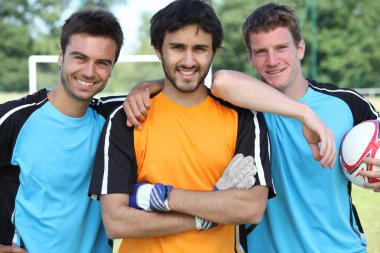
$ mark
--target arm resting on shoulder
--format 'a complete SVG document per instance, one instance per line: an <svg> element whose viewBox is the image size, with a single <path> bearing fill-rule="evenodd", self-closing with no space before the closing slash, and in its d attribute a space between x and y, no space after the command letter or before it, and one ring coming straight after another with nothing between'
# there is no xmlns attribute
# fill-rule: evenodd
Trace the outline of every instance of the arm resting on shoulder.
<svg viewBox="0 0 380 253"><path fill-rule="evenodd" d="M296 101L285 95L279 91L259 80L243 73L229 70L220 70L215 73L213 82L211 87L211 91L214 95L231 103L237 106L257 111L278 114L299 120L303 125L303 134L309 145L312 151L314 158L319 161L324 168L328 165L331 169L336 161L337 153L335 142L334 134L322 121L314 111L307 105Z"/></svg>
<svg viewBox="0 0 380 253"><path fill-rule="evenodd" d="M150 105L150 95L158 92L162 90L164 83L164 79L157 80L149 81L144 81L136 85L132 88L123 104L124 110L127 116L127 126L129 127L133 126L137 128L141 128L141 122L143 122L147 116Z"/></svg>

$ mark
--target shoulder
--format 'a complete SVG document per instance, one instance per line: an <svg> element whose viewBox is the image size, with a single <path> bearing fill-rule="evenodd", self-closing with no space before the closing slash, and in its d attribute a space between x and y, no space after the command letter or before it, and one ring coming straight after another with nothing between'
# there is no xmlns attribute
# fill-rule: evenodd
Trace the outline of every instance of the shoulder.
<svg viewBox="0 0 380 253"><path fill-rule="evenodd" d="M309 87L315 91L318 92L328 95L336 97L346 101L352 100L365 101L365 99L357 92L353 89L347 88L340 88L333 84L327 83L321 83L313 80L309 80Z"/></svg>
<svg viewBox="0 0 380 253"><path fill-rule="evenodd" d="M19 99L10 101L0 105L0 123L4 122L7 119L14 117L16 117L21 120L26 117L26 118L30 116L33 112L39 108L48 101L47 98L47 89L43 89L30 95L25 96Z"/></svg>
<svg viewBox="0 0 380 253"><path fill-rule="evenodd" d="M309 87L315 91L330 96L337 98L344 102L350 109L352 113L354 118L354 125L364 120L373 119L377 118L379 116L373 105L360 94L353 89L347 88L340 88L333 84L325 83L320 83L309 79Z"/></svg>
<svg viewBox="0 0 380 253"><path fill-rule="evenodd" d="M208 90L208 95L217 102L222 105L222 106L235 111L239 114L247 114L251 115L256 112L254 112L250 110L245 108L239 107L228 102L222 99L215 96L211 93L209 89Z"/></svg>
<svg viewBox="0 0 380 253"><path fill-rule="evenodd" d="M101 114L103 117L107 118L115 109L120 107L123 103L125 100L126 96L122 95L124 96L110 96L98 98L93 98L90 104L90 108L94 109L97 113Z"/></svg>

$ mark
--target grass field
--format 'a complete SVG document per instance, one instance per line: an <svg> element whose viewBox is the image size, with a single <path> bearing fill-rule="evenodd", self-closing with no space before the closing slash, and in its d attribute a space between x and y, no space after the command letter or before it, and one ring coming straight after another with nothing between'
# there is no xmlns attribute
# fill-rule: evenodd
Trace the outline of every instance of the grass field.
<svg viewBox="0 0 380 253"><path fill-rule="evenodd" d="M359 213L364 230L366 235L368 247L368 253L380 253L380 219L378 218L380 213L380 193L375 193L372 191L364 189L354 186L353 189L352 196L353 202L357 208ZM0 93L0 103L13 99L18 98L26 94L14 93ZM380 112L380 98L378 99L369 99L377 109ZM120 241L115 241L115 248L119 246ZM116 252L116 249L113 251Z"/></svg>

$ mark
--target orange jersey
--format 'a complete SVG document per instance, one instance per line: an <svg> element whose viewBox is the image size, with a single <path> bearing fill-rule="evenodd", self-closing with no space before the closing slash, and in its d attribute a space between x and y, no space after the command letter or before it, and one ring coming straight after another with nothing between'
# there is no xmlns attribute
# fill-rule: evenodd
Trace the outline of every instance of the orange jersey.
<svg viewBox="0 0 380 253"><path fill-rule="evenodd" d="M106 155L105 159L97 157L94 176L96 172L103 173L94 183L98 183L95 188L103 188L102 194L113 193L126 193L131 194L133 190L133 179L138 182L161 183L183 189L211 191L234 155L238 153L254 156L259 169L255 185L271 185L269 154L269 146L265 122L262 114L257 114L244 109L225 105L209 95L202 104L192 107L186 107L176 104L167 98L162 92L152 98L148 117L144 122L141 130L133 130L125 128L125 116L123 111L119 110L111 122L107 123L109 131L102 134L106 137L104 145L108 150L99 149ZM239 233L238 227L233 225L220 225L212 229L199 231L195 230L168 236L149 238L124 238L118 253L144 252L155 253L200 252L215 253L240 252ZM101 162L107 166L98 166ZM127 178L127 182L120 179Z"/></svg>

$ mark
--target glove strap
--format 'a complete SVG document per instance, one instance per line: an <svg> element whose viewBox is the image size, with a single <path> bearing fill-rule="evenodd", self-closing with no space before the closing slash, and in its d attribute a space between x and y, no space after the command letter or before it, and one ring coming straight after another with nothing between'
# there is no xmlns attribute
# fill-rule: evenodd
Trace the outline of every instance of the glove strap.
<svg viewBox="0 0 380 253"><path fill-rule="evenodd" d="M151 211L150 204L150 194L154 185L152 185L144 182L142 183L137 183L135 186L133 194L130 197L129 202L129 206L134 208L139 209L146 211Z"/></svg>

